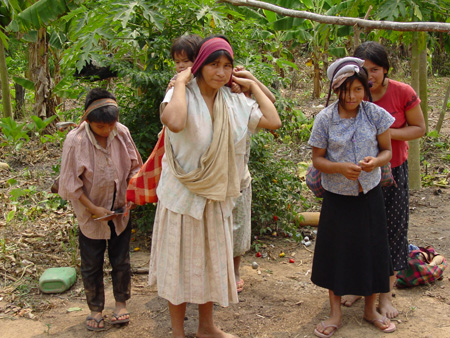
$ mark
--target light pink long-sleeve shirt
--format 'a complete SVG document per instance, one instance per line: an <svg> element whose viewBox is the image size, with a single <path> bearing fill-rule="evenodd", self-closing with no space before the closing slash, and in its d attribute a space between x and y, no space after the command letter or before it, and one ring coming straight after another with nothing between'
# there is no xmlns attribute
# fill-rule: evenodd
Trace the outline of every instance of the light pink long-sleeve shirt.
<svg viewBox="0 0 450 338"><path fill-rule="evenodd" d="M91 214L79 199L83 192L93 204L110 210L126 206L126 192L129 179L142 167L142 160L127 127L119 123L107 139L107 145L104 149L96 140L88 125L85 121L79 128L73 130L68 134L64 143L63 150L58 194L63 198L71 201L81 232L90 239L109 239L111 235L107 221L95 221ZM113 219L117 235L123 232L127 225L129 218L129 214L125 215L119 215ZM114 192L116 193L113 206Z"/></svg>

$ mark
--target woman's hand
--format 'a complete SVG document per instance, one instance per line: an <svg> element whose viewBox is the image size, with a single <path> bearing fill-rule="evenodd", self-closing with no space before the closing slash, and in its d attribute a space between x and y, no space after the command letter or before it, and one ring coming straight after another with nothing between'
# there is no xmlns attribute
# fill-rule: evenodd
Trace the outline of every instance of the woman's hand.
<svg viewBox="0 0 450 338"><path fill-rule="evenodd" d="M367 156L362 160L358 162L358 164L361 168L362 170L366 172L370 172L374 170L376 166L376 158L375 158L371 156Z"/></svg>
<svg viewBox="0 0 450 338"><path fill-rule="evenodd" d="M344 163L340 163L340 173L346 177L348 179L353 181L357 180L362 170L363 169L359 166L353 163L346 162Z"/></svg>
<svg viewBox="0 0 450 338"><path fill-rule="evenodd" d="M172 132L177 133L181 131L185 128L187 119L186 85L188 84L191 79L192 74L191 67L189 67L177 74L174 90L171 100L165 106L162 110L160 118L162 123Z"/></svg>

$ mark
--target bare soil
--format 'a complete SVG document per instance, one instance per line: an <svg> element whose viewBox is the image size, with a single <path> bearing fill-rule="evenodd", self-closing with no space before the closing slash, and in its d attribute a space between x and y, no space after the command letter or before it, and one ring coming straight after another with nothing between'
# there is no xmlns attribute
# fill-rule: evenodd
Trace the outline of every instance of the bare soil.
<svg viewBox="0 0 450 338"><path fill-rule="evenodd" d="M6 223L6 209L0 214L0 337L11 337L140 337L163 338L170 337L170 319L166 301L158 297L155 289L147 287L147 274L134 273L132 284L132 297L128 303L131 319L129 324L102 332L88 332L84 326L84 320L89 312L85 299L80 276L70 290L61 294L41 294L36 287L38 278L45 268L70 264L77 255L72 249L76 242L70 230L74 221L69 208L65 213L53 208L33 221ZM245 282L244 290L239 297L239 303L225 308L217 306L215 310L216 323L224 330L243 338L301 338L314 337L313 331L316 324L329 315L328 291L311 284L310 277L314 246L306 247L287 238L269 236L260 238L263 256L257 258L253 249L243 257L241 274ZM445 257L450 258L450 191L446 182L449 165L445 152L433 146L433 141L428 141L423 147L428 166L421 169L433 177L425 182L430 186L411 192L409 241L418 246L432 246ZM415 337L419 338L450 337L450 283L449 272L445 270L443 279L431 285L395 290L394 304L401 313L395 321L398 329L388 337ZM51 184L50 167L57 162L59 156L58 147L30 145L14 157L0 151L0 162L8 161L13 170L0 172L0 203L9 206L7 180L13 178L22 180L24 171L30 171L19 184L22 188L32 185L48 188ZM344 308L344 326L335 333L334 337L380 337L386 335L362 319L364 301L359 301L349 308ZM149 235L137 232L131 246L140 250L131 252L133 271L148 268L149 252ZM197 307L189 304L185 324L188 337L194 337L198 322ZM442 90L431 96L430 125L434 126L442 104L443 94ZM106 272L105 277L107 303L104 314L110 319L114 306L110 276ZM445 119L442 142L446 142L450 123ZM318 211L320 205L306 189L305 194ZM313 227L304 227L303 233L314 238ZM449 79L440 79L436 88L443 88ZM314 102L303 100L306 113ZM253 261L258 263L258 269L251 268ZM279 257L279 252L284 252L286 257ZM291 257L295 263L288 263Z"/></svg>

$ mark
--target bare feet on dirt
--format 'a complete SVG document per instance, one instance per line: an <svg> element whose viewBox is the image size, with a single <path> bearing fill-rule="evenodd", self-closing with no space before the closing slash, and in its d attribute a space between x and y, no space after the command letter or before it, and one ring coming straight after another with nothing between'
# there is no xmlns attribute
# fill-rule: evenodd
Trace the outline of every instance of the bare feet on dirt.
<svg viewBox="0 0 450 338"><path fill-rule="evenodd" d="M399 313L397 309L393 306L392 299L392 293L383 293L379 295L379 311L381 315L391 319L397 317Z"/></svg>
<svg viewBox="0 0 450 338"><path fill-rule="evenodd" d="M342 296L341 300L341 304L345 306L350 307L357 301L362 298L361 296L349 295L344 295L346 296Z"/></svg>
<svg viewBox="0 0 450 338"><path fill-rule="evenodd" d="M223 332L223 331L216 327L213 328L209 330L204 330L199 328L196 335L197 338L238 338L237 336L227 333Z"/></svg>

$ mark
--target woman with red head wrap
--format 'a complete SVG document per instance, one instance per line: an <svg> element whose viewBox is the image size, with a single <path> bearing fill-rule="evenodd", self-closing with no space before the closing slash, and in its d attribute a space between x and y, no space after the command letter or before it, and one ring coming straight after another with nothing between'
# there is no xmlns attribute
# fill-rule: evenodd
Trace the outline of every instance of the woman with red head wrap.
<svg viewBox="0 0 450 338"><path fill-rule="evenodd" d="M213 302L225 306L238 301L233 263L232 223L232 212L234 204L241 191L240 183L244 174L244 158L247 132L260 128L277 129L282 125L274 106L255 81L233 76L233 50L225 37L208 37L201 42L194 65L178 74L174 87L168 91L162 105L161 120L166 127L165 140L165 155L163 159L161 177L157 188L158 204L153 231L149 283L157 286L159 296L168 300L172 326L172 337L185 337L184 322L186 303L199 304L199 324L196 337L234 337L218 329L213 322ZM232 80L252 93L255 100L248 98L243 94L232 94L230 88L226 86Z"/></svg>

